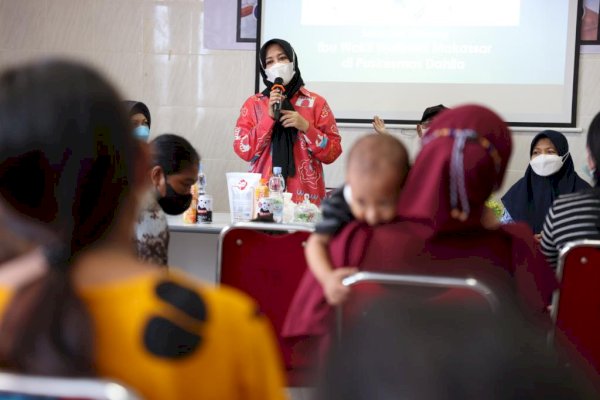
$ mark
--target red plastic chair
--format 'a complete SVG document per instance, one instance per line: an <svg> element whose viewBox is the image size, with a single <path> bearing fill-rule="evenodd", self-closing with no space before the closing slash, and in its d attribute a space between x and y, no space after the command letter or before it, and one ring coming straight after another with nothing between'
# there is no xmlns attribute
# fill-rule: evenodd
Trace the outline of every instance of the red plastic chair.
<svg viewBox="0 0 600 400"><path fill-rule="evenodd" d="M461 305L475 305L483 307L491 312L498 312L500 305L497 295L486 284L471 277L457 277L435 276L362 271L345 278L342 282L345 286L352 287L352 293L348 302L341 308L337 309L337 322L338 340L345 326L356 318L360 318L365 309L376 299L385 296L401 296L408 301L414 301L418 299L432 305L443 303Z"/></svg>
<svg viewBox="0 0 600 400"><path fill-rule="evenodd" d="M567 346L576 351L583 360L598 373L600 373L600 240L581 240L567 244L559 253L557 274L560 281L560 289L553 299L552 314L555 324L555 332L560 338L568 341Z"/></svg>
<svg viewBox="0 0 600 400"><path fill-rule="evenodd" d="M225 228L220 235L217 266L217 282L234 287L246 293L257 302L262 312L270 319L277 337L283 360L288 373L289 385L294 386L303 382L300 372L294 370L296 366L304 364L304 355L294 351L293 346L285 342L280 334L290 303L303 275L307 268L304 252L304 248L307 238L314 230L313 226L294 224L282 224L250 222L234 224Z"/></svg>

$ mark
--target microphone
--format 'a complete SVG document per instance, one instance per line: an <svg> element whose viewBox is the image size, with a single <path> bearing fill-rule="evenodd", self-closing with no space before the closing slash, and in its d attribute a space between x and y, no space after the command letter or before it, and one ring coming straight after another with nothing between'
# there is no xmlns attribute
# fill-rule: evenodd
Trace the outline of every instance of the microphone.
<svg viewBox="0 0 600 400"><path fill-rule="evenodd" d="M283 85L283 80L281 77L277 77L274 81L274 83L271 89L271 93L276 92L280 93L284 93L285 92L285 88ZM279 119L281 107L281 101L278 101L273 104L273 113L275 121L278 121Z"/></svg>

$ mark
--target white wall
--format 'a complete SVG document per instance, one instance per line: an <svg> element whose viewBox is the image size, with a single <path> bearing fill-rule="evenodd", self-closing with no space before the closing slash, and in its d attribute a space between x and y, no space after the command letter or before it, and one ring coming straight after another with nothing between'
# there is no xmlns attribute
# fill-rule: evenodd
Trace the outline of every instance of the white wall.
<svg viewBox="0 0 600 400"><path fill-rule="evenodd" d="M125 98L144 101L152 112L152 135L169 132L180 134L190 140L200 152L204 160L210 191L215 196L215 209L222 212L228 209L224 172L246 170L246 164L237 158L232 148L233 130L240 106L254 90L254 53L250 51L214 51L203 48L202 29L204 17L202 0L0 0L0 68L40 57L59 55L83 60L98 67L115 83ZM581 57L577 124L584 132L567 134L578 172L585 160L585 131L596 111L600 110L600 55L587 54ZM514 132L515 148L505 183L506 188L522 176L528 160L528 148L534 132ZM335 164L326 167L327 186L335 186L343 180L344 154ZM347 149L357 137L369 131L368 127L341 127L343 148ZM415 131L394 129L393 133L402 139L414 157L419 148Z"/></svg>

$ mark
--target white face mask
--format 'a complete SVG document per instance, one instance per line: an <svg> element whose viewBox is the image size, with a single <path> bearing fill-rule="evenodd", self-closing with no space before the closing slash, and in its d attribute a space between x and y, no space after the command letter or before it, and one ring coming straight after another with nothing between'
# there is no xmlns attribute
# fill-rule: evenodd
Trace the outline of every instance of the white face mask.
<svg viewBox="0 0 600 400"><path fill-rule="evenodd" d="M540 176L549 176L559 171L562 167L566 158L570 155L567 153L562 157L557 155L543 154L536 157L530 161L530 165L535 173Z"/></svg>
<svg viewBox="0 0 600 400"><path fill-rule="evenodd" d="M277 77L281 77L283 80L283 85L287 85L291 80L295 74L293 62L289 62L287 63L277 63L266 69L265 71L267 78L270 82L274 82Z"/></svg>

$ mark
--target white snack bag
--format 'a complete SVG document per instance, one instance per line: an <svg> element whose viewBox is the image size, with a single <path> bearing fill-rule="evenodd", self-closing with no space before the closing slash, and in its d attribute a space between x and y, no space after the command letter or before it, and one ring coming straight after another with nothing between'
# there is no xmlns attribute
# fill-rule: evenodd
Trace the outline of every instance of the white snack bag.
<svg viewBox="0 0 600 400"><path fill-rule="evenodd" d="M229 198L231 222L238 222L249 221L252 219L252 215L254 203L254 189L260 183L261 174L257 173L250 173L230 172L226 174Z"/></svg>

